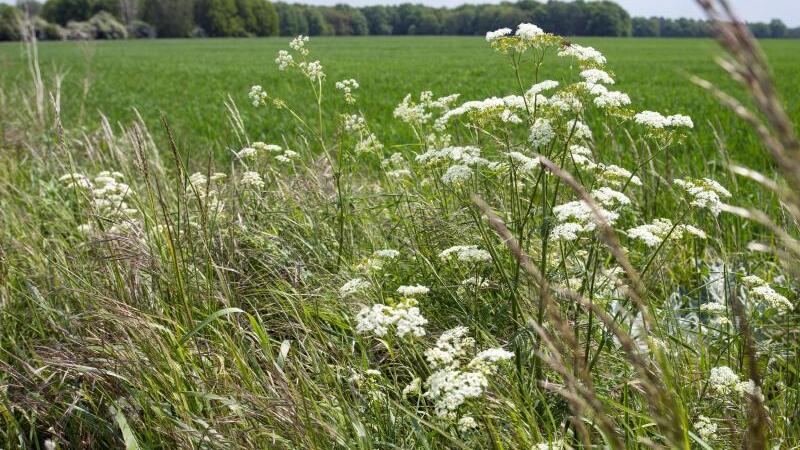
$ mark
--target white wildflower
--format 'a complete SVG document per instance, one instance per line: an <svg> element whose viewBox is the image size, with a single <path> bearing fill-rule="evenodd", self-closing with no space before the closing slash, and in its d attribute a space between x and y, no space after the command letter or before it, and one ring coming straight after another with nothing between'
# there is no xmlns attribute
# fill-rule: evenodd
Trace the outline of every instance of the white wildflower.
<svg viewBox="0 0 800 450"><path fill-rule="evenodd" d="M258 190L263 188L265 184L260 175L256 172L251 171L243 172L240 182L243 186Z"/></svg>
<svg viewBox="0 0 800 450"><path fill-rule="evenodd" d="M340 297L345 297L353 295L364 290L368 289L371 285L368 281L361 278L357 278L350 280L340 287L339 291Z"/></svg>
<svg viewBox="0 0 800 450"><path fill-rule="evenodd" d="M674 184L683 190L689 195L690 205L697 207L710 210L713 215L717 216L721 212L723 204L721 198L727 198L731 197L731 193L717 182L707 178L701 179L678 179L674 181Z"/></svg>
<svg viewBox="0 0 800 450"><path fill-rule="evenodd" d="M462 183L470 179L473 173L472 169L470 167L463 165L454 165L450 167L441 178L441 181L445 184L449 185L453 185Z"/></svg>
<svg viewBox="0 0 800 450"><path fill-rule="evenodd" d="M530 139L531 143L534 148L540 148L549 144L555 136L555 133L551 123L548 119L541 118L537 118L530 130Z"/></svg>
<svg viewBox="0 0 800 450"><path fill-rule="evenodd" d="M464 416L458 420L458 428L460 433L465 434L473 431L478 428L478 425L474 418L470 416Z"/></svg>
<svg viewBox="0 0 800 450"><path fill-rule="evenodd" d="M458 260L462 262L474 263L491 261L491 255L488 251L480 249L475 245L463 246L465 245L459 245L448 248L439 254L440 259L447 260L455 255Z"/></svg>
<svg viewBox="0 0 800 450"><path fill-rule="evenodd" d="M257 153L256 149L252 147L246 147L236 153L237 158L240 159L246 159L254 157Z"/></svg>
<svg viewBox="0 0 800 450"><path fill-rule="evenodd" d="M568 241L574 241L578 239L580 233L584 231L584 226L578 223L568 222L556 225L551 231L550 236L551 239L562 239Z"/></svg>
<svg viewBox="0 0 800 450"><path fill-rule="evenodd" d="M428 287L420 285L415 285L411 286L401 286L397 289L397 293L404 297L414 297L418 295L424 295L430 292L430 290Z"/></svg>
<svg viewBox="0 0 800 450"><path fill-rule="evenodd" d="M420 337L425 335L424 327L428 321L422 316L418 307L413 299L406 299L395 306L389 306L381 304L377 304L370 307L365 307L357 314L357 324L356 331L361 334L372 333L379 337L385 336L389 331L391 327L394 327L395 333L401 338L410 333L412 336Z"/></svg>
<svg viewBox="0 0 800 450"><path fill-rule="evenodd" d="M284 71L290 66L294 63L293 57L288 51L284 50L280 50L276 59L275 58L275 62L278 66L278 70Z"/></svg>
<svg viewBox="0 0 800 450"><path fill-rule="evenodd" d="M575 44L568 44L557 54L562 57L572 57L582 62L603 66L606 62L606 58L597 50L591 47L586 47Z"/></svg>
<svg viewBox="0 0 800 450"><path fill-rule="evenodd" d="M516 36L524 41L528 42L532 42L546 33L539 27L533 24L529 23L522 23L518 25L516 32Z"/></svg>
<svg viewBox="0 0 800 450"><path fill-rule="evenodd" d="M252 104L255 108L266 105L266 102L268 98L268 94L263 90L262 86L258 85L252 86L248 96Z"/></svg>
<svg viewBox="0 0 800 450"><path fill-rule="evenodd" d="M720 394L725 395L729 394L735 390L736 386L739 382L739 377L730 367L726 366L712 368L710 373L709 382L711 388Z"/></svg>
<svg viewBox="0 0 800 450"><path fill-rule="evenodd" d="M503 37L509 36L513 31L509 28L502 28L497 30L488 32L486 34L486 38L487 42L491 42Z"/></svg>
<svg viewBox="0 0 800 450"><path fill-rule="evenodd" d="M612 85L616 83L611 76L606 72L602 70L594 68L595 69L588 69L581 72L580 76L584 78L588 84L595 84L602 83Z"/></svg>
<svg viewBox="0 0 800 450"><path fill-rule="evenodd" d="M708 441L712 441L716 439L716 433L718 428L717 424L713 422L707 416L700 415L697 419L693 426L697 433L703 440Z"/></svg>

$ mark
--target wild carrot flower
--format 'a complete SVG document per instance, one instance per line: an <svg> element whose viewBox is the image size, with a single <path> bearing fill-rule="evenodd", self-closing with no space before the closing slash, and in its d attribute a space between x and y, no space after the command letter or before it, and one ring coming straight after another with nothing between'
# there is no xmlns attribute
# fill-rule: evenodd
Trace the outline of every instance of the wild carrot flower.
<svg viewBox="0 0 800 450"><path fill-rule="evenodd" d="M357 101L353 94L353 91L358 90L360 86L358 82L354 79L349 79L340 81L335 84L336 89L341 90L343 93L345 102L349 104L353 104Z"/></svg>
<svg viewBox="0 0 800 450"><path fill-rule="evenodd" d="M572 57L583 63L590 65L602 66L606 64L606 58L598 51L592 47L586 47L575 44L569 44L564 46L558 54L558 56L565 57Z"/></svg>
<svg viewBox="0 0 800 450"><path fill-rule="evenodd" d="M339 290L339 295L342 297L347 297L367 289L372 285L369 282L361 278L356 278L350 280L343 285Z"/></svg>
<svg viewBox="0 0 800 450"><path fill-rule="evenodd" d="M534 149L538 149L547 145L554 139L555 133L552 124L548 119L542 118L537 118L530 130L530 141Z"/></svg>
<svg viewBox="0 0 800 450"><path fill-rule="evenodd" d="M248 95L250 99L253 106L257 108L266 104L268 98L268 94L264 90L262 86L258 85L253 85Z"/></svg>
<svg viewBox="0 0 800 450"><path fill-rule="evenodd" d="M486 33L486 41L491 42L500 38L508 36L513 32L510 28L502 28L495 31L491 31Z"/></svg>
<svg viewBox="0 0 800 450"><path fill-rule="evenodd" d="M284 50L280 50L277 57L275 61L280 71L285 71L289 66L293 65L294 61L293 57L288 51Z"/></svg>
<svg viewBox="0 0 800 450"><path fill-rule="evenodd" d="M304 45L310 41L309 36L299 35L291 41L289 45L291 49L295 50L302 55L308 55L308 50Z"/></svg>
<svg viewBox="0 0 800 450"><path fill-rule="evenodd" d="M458 260L462 262L474 263L479 262L486 262L491 261L491 255L488 251L480 249L474 245L465 246L463 245L459 245L448 248L439 254L440 259L447 260L454 256Z"/></svg>
<svg viewBox="0 0 800 450"><path fill-rule="evenodd" d="M380 304L362 308L356 317L357 321L356 331L361 334L371 333L379 337L385 336L393 328L398 336L402 338L408 334L418 337L426 335L424 327L428 322L421 314L415 300L407 298L395 306Z"/></svg>
<svg viewBox="0 0 800 450"><path fill-rule="evenodd" d="M765 281L757 276L750 275L742 278L743 283L749 288L749 292L754 298L762 301L768 307L773 308L782 312L794 310L793 304L787 298L776 291Z"/></svg>
<svg viewBox="0 0 800 450"><path fill-rule="evenodd" d="M588 69L581 72L580 76L585 79L587 83L594 84L602 83L612 85L616 83L611 76L606 72L600 69L593 68L595 69Z"/></svg>
<svg viewBox="0 0 800 450"><path fill-rule="evenodd" d="M411 286L401 286L397 289L397 293L404 297L414 297L420 295L424 295L430 292L430 290L428 287L420 285L415 285Z"/></svg>
<svg viewBox="0 0 800 450"><path fill-rule="evenodd" d="M458 428L461 433L464 434L471 432L478 428L478 425L474 418L470 416L464 416L459 419L458 424Z"/></svg>
<svg viewBox="0 0 800 450"><path fill-rule="evenodd" d="M441 178L442 183L449 185L457 185L463 183L467 181L472 177L473 171L470 167L463 165L454 165L449 167L445 173Z"/></svg>
<svg viewBox="0 0 800 450"><path fill-rule="evenodd" d="M240 182L244 187L250 188L255 190L259 190L263 188L265 184L261 177L259 173L251 171L243 172Z"/></svg>
<svg viewBox="0 0 800 450"><path fill-rule="evenodd" d="M703 440L708 441L712 441L716 439L716 433L718 428L717 424L713 422L707 416L700 415L697 419L693 426L697 433Z"/></svg>
<svg viewBox="0 0 800 450"><path fill-rule="evenodd" d="M674 184L686 192L689 197L690 204L696 207L710 210L714 216L718 216L722 209L723 204L721 198L728 198L732 196L730 192L717 182L707 178L701 179L680 179L674 180Z"/></svg>

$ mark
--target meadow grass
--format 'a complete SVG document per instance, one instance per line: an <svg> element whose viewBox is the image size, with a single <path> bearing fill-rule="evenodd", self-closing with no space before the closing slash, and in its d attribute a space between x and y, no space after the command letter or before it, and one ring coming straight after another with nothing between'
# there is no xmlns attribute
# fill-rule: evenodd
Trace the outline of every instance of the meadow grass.
<svg viewBox="0 0 800 450"><path fill-rule="evenodd" d="M722 53L712 41L583 40L605 53L608 64L552 35L525 40L519 35L493 41L465 38L312 39L306 46L325 68L325 83L303 65L303 46L295 42L288 71L278 71L273 60L287 40L170 41L41 45L42 77L23 66L19 47L2 46L4 70L0 112L0 439L3 448L382 448L518 448L542 450L580 448L794 448L800 445L797 288L800 146L756 54L727 42L734 75L749 81L750 98L709 61ZM765 42L783 97L797 98L792 43ZM760 112L750 117L756 133L689 78L691 73L706 78ZM333 82L358 79L352 103ZM69 68L63 90L52 79L53 67ZM613 86L596 70L613 71ZM572 48L580 58L555 56ZM97 108L113 122L98 121ZM230 93L238 107L223 104Z"/></svg>

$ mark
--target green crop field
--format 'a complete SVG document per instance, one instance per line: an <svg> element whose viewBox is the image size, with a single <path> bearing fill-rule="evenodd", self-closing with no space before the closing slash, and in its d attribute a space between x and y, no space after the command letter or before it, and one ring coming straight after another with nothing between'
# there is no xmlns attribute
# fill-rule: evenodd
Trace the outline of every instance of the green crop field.
<svg viewBox="0 0 800 450"><path fill-rule="evenodd" d="M252 84L261 84L273 95L292 99L293 106L302 111L310 110L314 103L301 104L306 86L279 73L274 60L278 50L286 47L287 38L253 39L127 41L39 44L43 69L47 74L64 73L64 112L66 124L77 125L83 110L82 126L98 126L98 111L108 116L112 122L132 120L136 108L158 135L160 112L166 113L187 155L229 154L232 143L224 102L230 94L241 110L251 137L280 141L289 119L284 113L261 117L248 106L247 93ZM392 109L406 94L429 90L440 96L460 92L462 100L480 99L500 93L513 94L519 91L506 59L488 50L482 37L370 37L366 38L315 38L312 45L315 56L324 64L329 83L352 77L361 82L360 107L367 118L384 130L399 134L397 141L407 138L405 129L392 123ZM714 152L710 124L721 126L738 156L748 163L749 148L758 144L716 100L688 80L691 74L706 78L726 88L734 86L712 60L720 51L713 40L671 39L576 38L576 42L596 47L608 57L610 70L617 74L618 88L631 94L635 107L671 113L689 111L698 118L697 153ZM762 45L773 67L777 84L789 106L790 115L800 121L800 57L800 41L763 41ZM0 84L7 87L29 77L20 44L4 44L0 46ZM559 79L567 74L568 66L546 67L541 78ZM86 80L90 89L83 95Z"/></svg>

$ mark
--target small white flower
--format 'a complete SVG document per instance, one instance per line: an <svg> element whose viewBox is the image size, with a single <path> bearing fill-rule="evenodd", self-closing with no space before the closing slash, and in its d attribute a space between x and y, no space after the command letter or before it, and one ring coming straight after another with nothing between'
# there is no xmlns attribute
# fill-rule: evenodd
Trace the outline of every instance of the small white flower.
<svg viewBox="0 0 800 450"><path fill-rule="evenodd" d="M467 181L472 177L473 171L470 167L463 165L454 165L449 168L441 178L442 182L447 185L453 185L460 184Z"/></svg>
<svg viewBox="0 0 800 450"><path fill-rule="evenodd" d="M430 290L428 287L420 285L416 285L412 286L401 286L397 289L397 293L405 297L414 297L418 295L423 295L428 294Z"/></svg>
<svg viewBox="0 0 800 450"><path fill-rule="evenodd" d="M555 138L555 132L550 121L547 119L541 118L537 118L530 130L530 141L534 149L543 147L549 144Z"/></svg>
<svg viewBox="0 0 800 450"><path fill-rule="evenodd" d="M265 184L260 175L256 172L251 171L243 172L240 182L243 186L258 190L263 188Z"/></svg>
<svg viewBox="0 0 800 450"><path fill-rule="evenodd" d="M460 433L465 434L471 432L478 428L478 425L474 418L470 416L465 416L460 418L458 422L458 428Z"/></svg>
<svg viewBox="0 0 800 450"><path fill-rule="evenodd" d="M462 262L474 263L491 261L491 255L488 251L480 249L474 245L466 246L460 245L451 247L443 251L439 255L440 259L445 260L449 260L454 254L458 260Z"/></svg>
<svg viewBox="0 0 800 450"><path fill-rule="evenodd" d="M503 37L509 36L513 31L509 28L502 28L497 30L488 32L486 34L486 41L491 42Z"/></svg>
<svg viewBox="0 0 800 450"><path fill-rule="evenodd" d="M712 441L716 439L716 432L718 428L717 424L713 422L707 416L699 415L695 424L694 422L694 427L698 434L703 440L708 441Z"/></svg>
<svg viewBox="0 0 800 450"><path fill-rule="evenodd" d="M253 85L248 95L250 99L253 106L257 108L258 107L266 105L268 95L263 89L260 85Z"/></svg>
<svg viewBox="0 0 800 450"><path fill-rule="evenodd" d="M367 289L371 286L369 282L361 278L355 278L347 282L339 289L339 293L341 297L345 297L350 296Z"/></svg>

